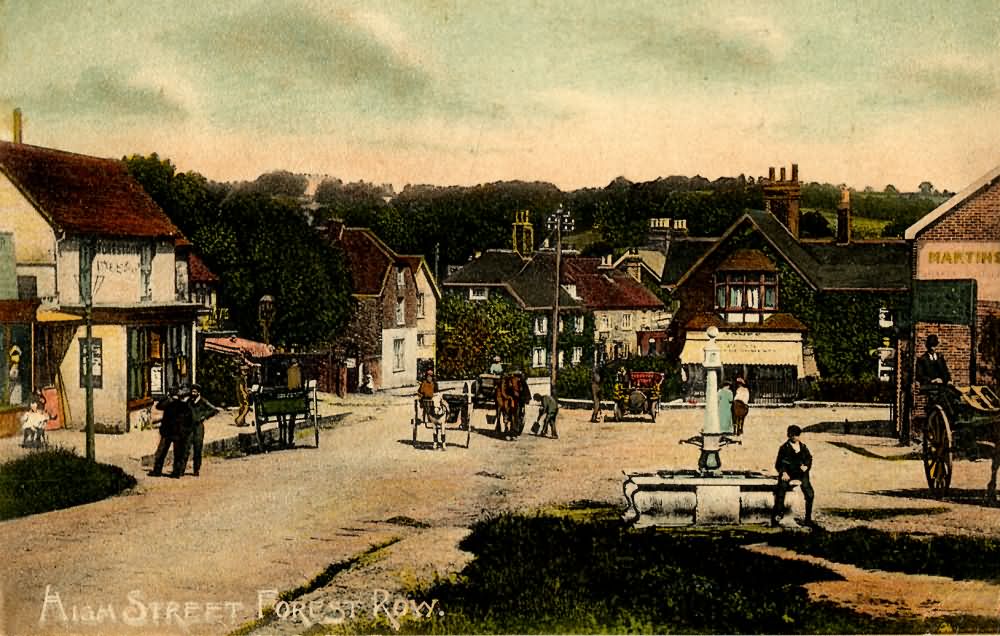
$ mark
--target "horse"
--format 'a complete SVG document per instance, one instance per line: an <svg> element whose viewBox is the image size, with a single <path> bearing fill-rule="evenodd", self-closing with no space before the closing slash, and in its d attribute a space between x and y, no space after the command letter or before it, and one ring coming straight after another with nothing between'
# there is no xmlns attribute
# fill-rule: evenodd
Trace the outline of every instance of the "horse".
<svg viewBox="0 0 1000 636"><path fill-rule="evenodd" d="M501 433L508 439L520 436L523 430L524 422L524 407L531 399L529 389L524 375L519 372L503 375L497 383L495 388L496 418L496 433Z"/></svg>

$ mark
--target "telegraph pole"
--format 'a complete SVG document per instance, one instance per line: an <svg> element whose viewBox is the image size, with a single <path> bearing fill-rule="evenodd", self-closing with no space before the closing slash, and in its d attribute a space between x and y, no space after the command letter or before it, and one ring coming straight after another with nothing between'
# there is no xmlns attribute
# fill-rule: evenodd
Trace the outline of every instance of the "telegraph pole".
<svg viewBox="0 0 1000 636"><path fill-rule="evenodd" d="M85 375L85 422L86 456L89 461L96 461L95 427L94 418L93 367L92 313L93 303L92 271L96 253L96 242L92 239L84 239L80 246L80 293L84 306L86 354L84 371Z"/></svg>
<svg viewBox="0 0 1000 636"><path fill-rule="evenodd" d="M552 322L550 393L553 397L557 397L556 387L557 383L559 320L559 302L561 286L561 240L563 228L571 232L574 228L574 221L571 214L565 211L561 205L549 216L547 223L550 230L554 229L556 233L555 282Z"/></svg>

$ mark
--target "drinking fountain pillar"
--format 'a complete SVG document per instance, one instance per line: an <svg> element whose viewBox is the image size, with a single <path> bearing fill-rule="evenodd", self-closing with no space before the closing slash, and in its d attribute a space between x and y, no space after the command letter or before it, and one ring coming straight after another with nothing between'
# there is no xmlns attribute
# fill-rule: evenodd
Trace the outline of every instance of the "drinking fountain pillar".
<svg viewBox="0 0 1000 636"><path fill-rule="evenodd" d="M698 470L703 474L721 474L721 460L719 451L721 447L722 435L718 407L718 387L722 366L720 351L716 339L719 333L715 326L710 326L706 333L709 339L703 350L704 356L703 366L706 373L706 393L701 445L701 452L698 462Z"/></svg>

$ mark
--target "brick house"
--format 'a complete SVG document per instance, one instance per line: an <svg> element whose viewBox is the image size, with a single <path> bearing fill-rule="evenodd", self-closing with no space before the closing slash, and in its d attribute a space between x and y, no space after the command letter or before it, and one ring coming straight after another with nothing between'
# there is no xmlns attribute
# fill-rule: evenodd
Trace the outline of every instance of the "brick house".
<svg viewBox="0 0 1000 636"><path fill-rule="evenodd" d="M415 384L420 370L434 365L436 350L436 308L441 293L423 256L398 255L368 228L348 228L339 223L332 223L324 230L327 238L342 249L353 281L352 295L357 304L352 319L335 346L346 357L347 391L356 391L363 382L365 375L371 375L374 390Z"/></svg>
<svg viewBox="0 0 1000 636"><path fill-rule="evenodd" d="M838 236L827 240L803 240L798 236L800 187L796 168L793 164L791 179L775 178L773 167L764 189L767 210L745 212L718 240L672 240L662 284L679 304L672 327L679 356L698 393L701 376L702 350L707 341L705 330L712 325L720 330L718 339L727 380L741 374L758 397L785 400L796 397L800 378L817 375L839 355L845 357L837 330L863 332L853 344L866 350L849 352L855 357L868 355L867 350L878 346L879 308L882 304L897 312L908 306L909 277L908 248L902 240L857 241L851 239L849 199L843 202L838 213ZM870 312L849 319L849 324L838 324L838 315L848 316L854 308L875 305ZM873 359L871 370L874 378L877 366Z"/></svg>
<svg viewBox="0 0 1000 636"><path fill-rule="evenodd" d="M954 385L997 384L990 361L985 360L980 347L990 322L1000 319L1000 167L997 167L909 227L904 234L909 244L914 287L914 308L911 348L903 390L915 395L914 414L919 417L923 410L924 399L909 382L913 376L916 359L923 353L927 336L937 334L940 343L937 350L947 361Z"/></svg>
<svg viewBox="0 0 1000 636"><path fill-rule="evenodd" d="M8 365L4 394L7 404L25 404L32 390L50 386L58 395L64 419L70 426L82 423L85 411L85 361L88 349L93 353L94 418L97 429L123 431L147 427L153 418L152 401L173 384L194 381L196 365L194 342L195 322L200 306L189 301L188 243L170 220L128 173L122 161L92 157L19 143L0 142L0 296L9 307L14 303L35 303L35 315L5 313L1 339ZM88 291L92 299L92 341L86 342L83 319Z"/></svg>

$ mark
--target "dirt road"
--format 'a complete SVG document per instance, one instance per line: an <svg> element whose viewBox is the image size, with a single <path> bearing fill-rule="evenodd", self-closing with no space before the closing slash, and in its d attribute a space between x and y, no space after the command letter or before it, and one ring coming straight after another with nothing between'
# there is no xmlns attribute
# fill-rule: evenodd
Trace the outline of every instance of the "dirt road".
<svg viewBox="0 0 1000 636"><path fill-rule="evenodd" d="M410 442L410 401L401 399L366 410L358 409L335 429L324 431L320 448L302 448L229 460L209 458L200 478L156 479L143 477L135 493L93 504L0 524L4 570L0 592L0 632L7 634L68 633L102 634L223 633L257 617L259 601L273 602L273 592L304 585L333 563L347 560L378 544L392 543L375 562L337 577L329 586L304 598L330 608L330 603L348 593L366 603L383 588L389 593L410 583L458 571L468 557L454 547L469 525L482 515L505 509L529 510L581 499L622 504L622 471L694 467L699 451L677 442L700 431L701 410L673 410L662 414L658 423L640 422L589 424L589 411L562 411L558 441L529 435L511 443L476 433L469 449L450 447L446 452L415 449ZM877 493L925 487L919 461L883 461L832 445L830 441L846 441L900 454L889 440L809 433L804 438L815 455L814 481L820 520L834 528L851 522L823 515L824 508L901 507L947 507L946 513L873 523L885 527L918 526L922 532L992 533L1000 526L1000 509L964 506ZM788 424L885 418L883 409L755 409L749 418L743 446L723 450L724 468L773 471L773 456ZM955 488L983 488L988 464L961 463L956 469ZM474 425L485 429L482 411L475 413ZM288 622L283 627L292 634L301 626ZM259 633L282 631L280 623Z"/></svg>

